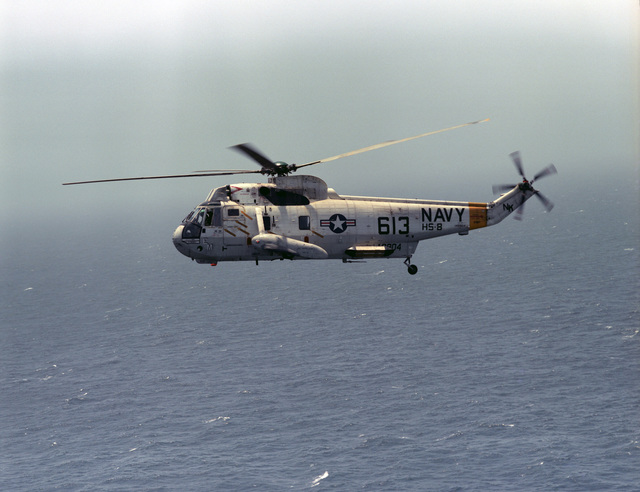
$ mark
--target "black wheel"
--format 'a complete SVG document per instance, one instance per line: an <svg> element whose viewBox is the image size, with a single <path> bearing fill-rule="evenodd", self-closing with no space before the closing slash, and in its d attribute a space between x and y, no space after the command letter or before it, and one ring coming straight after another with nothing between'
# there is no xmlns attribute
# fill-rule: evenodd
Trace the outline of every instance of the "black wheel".
<svg viewBox="0 0 640 492"><path fill-rule="evenodd" d="M414 275L417 273L418 269L419 268L415 265L409 265L408 268L408 272L410 275Z"/></svg>

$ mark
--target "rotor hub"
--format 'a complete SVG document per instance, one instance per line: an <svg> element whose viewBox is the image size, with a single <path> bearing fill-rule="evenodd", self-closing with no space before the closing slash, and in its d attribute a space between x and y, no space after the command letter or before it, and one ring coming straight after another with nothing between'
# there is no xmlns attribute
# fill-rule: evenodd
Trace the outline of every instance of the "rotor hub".
<svg viewBox="0 0 640 492"><path fill-rule="evenodd" d="M280 176L285 176L292 172L296 171L297 167L295 164L288 164L282 161L277 161L274 163L275 167L270 174Z"/></svg>
<svg viewBox="0 0 640 492"><path fill-rule="evenodd" d="M528 180L524 179L523 180L519 185L518 184L520 190L524 192L529 191L535 191L531 184Z"/></svg>

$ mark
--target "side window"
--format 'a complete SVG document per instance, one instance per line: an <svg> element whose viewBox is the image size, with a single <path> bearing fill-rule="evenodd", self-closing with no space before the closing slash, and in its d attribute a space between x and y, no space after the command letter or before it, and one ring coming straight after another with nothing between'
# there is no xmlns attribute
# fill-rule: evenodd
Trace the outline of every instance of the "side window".
<svg viewBox="0 0 640 492"><path fill-rule="evenodd" d="M302 230L310 230L310 216L300 216L299 219L299 229Z"/></svg>
<svg viewBox="0 0 640 492"><path fill-rule="evenodd" d="M221 208L217 207L213 209L213 215L212 226L217 227L222 226L222 213Z"/></svg>
<svg viewBox="0 0 640 492"><path fill-rule="evenodd" d="M212 209L207 209L204 224L206 228L212 226L214 227L218 227L222 225L221 215L221 211L220 207L216 207Z"/></svg>
<svg viewBox="0 0 640 492"><path fill-rule="evenodd" d="M240 215L240 213L239 209L234 208L230 208L229 210L228 208L228 216L231 217L236 217Z"/></svg>

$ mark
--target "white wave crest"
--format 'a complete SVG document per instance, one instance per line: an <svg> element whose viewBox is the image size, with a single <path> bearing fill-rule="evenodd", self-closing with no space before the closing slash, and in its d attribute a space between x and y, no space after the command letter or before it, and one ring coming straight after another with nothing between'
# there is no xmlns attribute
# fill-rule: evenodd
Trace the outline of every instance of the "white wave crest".
<svg viewBox="0 0 640 492"><path fill-rule="evenodd" d="M314 487L318 485L322 480L327 478L329 475L328 471L326 471L321 475L320 475L313 480L311 486Z"/></svg>

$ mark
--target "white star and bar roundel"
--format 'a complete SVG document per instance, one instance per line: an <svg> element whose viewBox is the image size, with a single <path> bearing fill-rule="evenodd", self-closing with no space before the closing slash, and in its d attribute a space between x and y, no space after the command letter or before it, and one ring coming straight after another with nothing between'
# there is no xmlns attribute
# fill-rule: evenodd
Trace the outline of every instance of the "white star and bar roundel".
<svg viewBox="0 0 640 492"><path fill-rule="evenodd" d="M332 232L337 233L341 233L345 231L349 227L356 226L356 219L347 219L344 215L340 214L334 214L327 220L321 220L320 223L321 227L329 227Z"/></svg>

